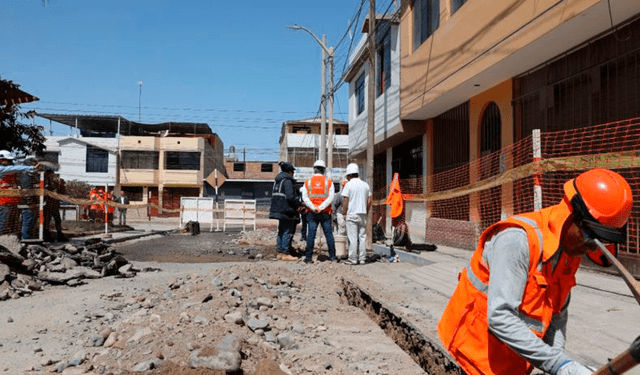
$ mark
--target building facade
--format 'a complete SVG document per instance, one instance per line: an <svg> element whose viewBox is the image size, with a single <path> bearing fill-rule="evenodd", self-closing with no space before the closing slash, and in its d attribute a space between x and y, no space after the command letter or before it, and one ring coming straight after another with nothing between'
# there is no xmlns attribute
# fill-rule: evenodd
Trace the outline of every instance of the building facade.
<svg viewBox="0 0 640 375"><path fill-rule="evenodd" d="M315 161L319 159L319 151L321 143L321 118L308 118L310 119L292 120L283 123L279 142L279 159L293 164L296 168L296 179L302 179L312 175L312 167ZM328 175L332 176L334 179L342 177L349 161L348 150L349 152L349 123L333 119L333 125L334 131L332 147L327 147L327 152L332 149L332 169L328 171ZM330 141L327 130L326 142L328 146Z"/></svg>
<svg viewBox="0 0 640 375"><path fill-rule="evenodd" d="M47 137L45 143L45 158L50 161L58 163L60 167L59 172L60 177L68 181L78 180L103 189L107 188L112 189L116 186L117 176L117 151L118 143L116 138L104 138L84 137L80 138L70 137Z"/></svg>
<svg viewBox="0 0 640 375"><path fill-rule="evenodd" d="M180 208L180 198L184 196L189 197L205 197L212 187L205 181L216 168L222 176L226 173L223 158L223 144L217 134L188 137L175 135L164 137L142 136L124 136L119 139L120 161L119 186L121 190L127 192L131 202L154 203L158 205L157 214L163 214L163 209L175 210ZM153 210L152 215L157 212Z"/></svg>
<svg viewBox="0 0 640 375"><path fill-rule="evenodd" d="M549 0L403 0L388 22L398 21L399 73L396 78L391 72L391 88L395 77L399 88L399 122L394 130L379 132L387 118L380 118L379 114L393 113L395 104L380 101L380 87L377 87L375 130L374 190L384 197L393 172L399 172L404 194L427 194L461 189L480 181L487 181L521 162L503 150L532 138L535 129L545 132L583 129L640 116L640 80L638 56L640 52L640 2L619 0L553 1ZM484 191L433 202L409 201L403 216L412 229L412 238L471 248L479 232L495 221L515 213L534 208L533 204L521 203L519 199L533 195L533 179L523 183L507 183ZM350 82L350 135L360 127L362 113L367 111L368 61L352 58ZM377 51L384 50L379 34L384 34L386 18L381 16L376 23ZM574 172L557 174L541 180L543 187L572 176ZM383 83L379 70L385 55L376 52L376 84ZM555 203L559 198L556 194L542 194L543 207ZM364 73L364 90L359 88L358 82L361 69ZM463 238L445 238L447 233L464 234ZM378 208L378 217L387 218L383 206ZM358 98L358 90L363 91L364 100ZM352 152L357 156L360 151L355 146ZM357 147L357 135L351 143Z"/></svg>
<svg viewBox="0 0 640 375"><path fill-rule="evenodd" d="M271 195L274 181L276 176L280 171L278 162L270 161L242 161L226 159L225 166L229 176L218 190L218 196L220 200L229 199L255 199L259 208L265 208L270 206Z"/></svg>

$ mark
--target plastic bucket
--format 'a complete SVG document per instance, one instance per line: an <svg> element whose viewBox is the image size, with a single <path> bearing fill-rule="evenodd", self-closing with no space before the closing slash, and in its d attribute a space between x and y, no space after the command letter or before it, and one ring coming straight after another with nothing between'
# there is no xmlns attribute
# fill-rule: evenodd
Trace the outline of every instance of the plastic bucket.
<svg viewBox="0 0 640 375"><path fill-rule="evenodd" d="M347 236L340 235L336 235L335 238L336 256L339 258L345 258L347 255Z"/></svg>

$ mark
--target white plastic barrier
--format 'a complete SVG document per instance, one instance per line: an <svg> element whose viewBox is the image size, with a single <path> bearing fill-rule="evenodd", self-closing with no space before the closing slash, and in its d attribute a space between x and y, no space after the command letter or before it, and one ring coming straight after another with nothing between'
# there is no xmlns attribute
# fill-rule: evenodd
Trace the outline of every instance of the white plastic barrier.
<svg viewBox="0 0 640 375"><path fill-rule="evenodd" d="M242 225L244 231L247 225L253 225L253 229L256 230L256 200L233 200L229 199L224 201L224 218L223 231L226 231L226 227L232 225Z"/></svg>
<svg viewBox="0 0 640 375"><path fill-rule="evenodd" d="M213 224L215 219L217 223L217 218L214 218L214 198L194 197L181 197L180 223L180 227L183 227L187 222L192 221L199 222L201 226L204 224L210 224L210 232L213 231Z"/></svg>

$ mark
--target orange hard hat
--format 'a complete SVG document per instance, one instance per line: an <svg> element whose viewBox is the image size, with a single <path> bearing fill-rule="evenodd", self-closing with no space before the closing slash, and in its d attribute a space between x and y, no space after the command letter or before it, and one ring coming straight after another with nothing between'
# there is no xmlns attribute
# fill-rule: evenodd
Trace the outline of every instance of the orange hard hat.
<svg viewBox="0 0 640 375"><path fill-rule="evenodd" d="M606 169L592 169L565 183L564 190L566 198L570 201L574 212L578 215L581 225L592 233L597 238L610 242L623 242L626 238L626 225L632 209L633 199L630 185L620 174Z"/></svg>

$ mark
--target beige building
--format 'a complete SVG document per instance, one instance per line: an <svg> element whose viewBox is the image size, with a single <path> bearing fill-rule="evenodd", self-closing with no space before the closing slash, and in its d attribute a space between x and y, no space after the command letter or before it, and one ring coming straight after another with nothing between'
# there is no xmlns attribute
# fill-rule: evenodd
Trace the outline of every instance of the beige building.
<svg viewBox="0 0 640 375"><path fill-rule="evenodd" d="M379 192L377 199L384 197L392 175L397 171L405 181L403 192L414 194L429 193L462 188L472 183L492 177L515 165L516 159L501 156L483 166L450 178L430 179L439 174L450 173L530 137L535 128L545 132L584 128L640 116L640 2L622 0L401 0L399 8L380 18L399 22L399 124L389 132L379 133L376 119L374 170L374 191ZM531 182L527 182L519 192L520 186L504 185L492 190L428 204L411 202L407 208L407 221L415 220L415 239L437 240L471 248L477 232L503 217L534 208L530 202L515 202L514 193L523 197L532 195ZM377 35L375 73L380 85L384 41ZM376 99L376 113L393 113L394 103L379 103ZM450 241L442 237L445 233L464 234L465 239ZM557 196L542 194L543 207L556 202ZM363 89L361 104L367 105L367 90ZM383 206L374 215L387 218ZM357 106L350 106L350 125L354 117L351 113Z"/></svg>
<svg viewBox="0 0 640 375"><path fill-rule="evenodd" d="M221 176L226 175L223 157L223 144L217 134L206 134L190 135L177 132L166 136L125 136L120 138L119 143L120 160L119 179L119 188L128 194L132 202L152 202L165 209L176 209L180 207L180 198L184 196L200 197L212 195L213 186L206 180L216 168ZM151 214L162 214L162 208L158 211L152 210ZM199 123L200 128L208 125Z"/></svg>

